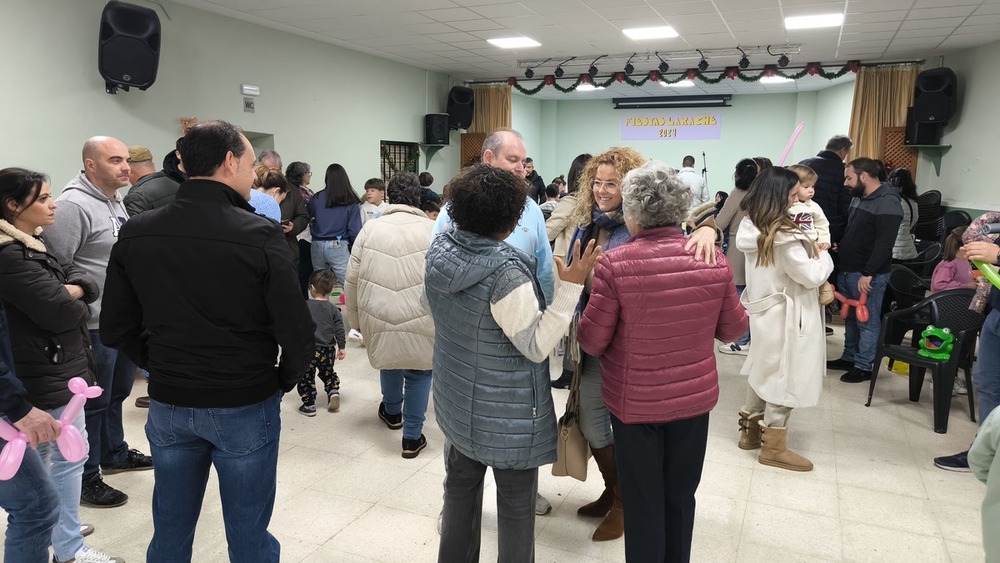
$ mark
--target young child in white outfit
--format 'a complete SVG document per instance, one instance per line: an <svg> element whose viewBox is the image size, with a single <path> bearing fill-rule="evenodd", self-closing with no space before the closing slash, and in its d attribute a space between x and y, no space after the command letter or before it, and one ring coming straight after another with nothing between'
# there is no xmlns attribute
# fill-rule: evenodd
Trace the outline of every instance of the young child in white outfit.
<svg viewBox="0 0 1000 563"><path fill-rule="evenodd" d="M809 238L816 243L820 251L828 251L831 246L831 239L829 222L820 206L813 201L815 184L818 179L816 172L808 166L795 164L787 167L790 171L797 173L799 180L797 196L798 201L789 208L789 214L792 219ZM826 305L832 302L834 298L832 286L828 282L819 287L819 300L822 305Z"/></svg>

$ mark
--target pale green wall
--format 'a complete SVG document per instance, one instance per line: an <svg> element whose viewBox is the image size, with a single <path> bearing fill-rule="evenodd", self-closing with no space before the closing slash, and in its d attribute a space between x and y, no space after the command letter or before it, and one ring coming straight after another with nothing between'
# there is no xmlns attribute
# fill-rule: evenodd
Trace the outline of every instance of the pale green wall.
<svg viewBox="0 0 1000 563"><path fill-rule="evenodd" d="M0 50L5 56L5 84L0 90L0 106L5 108L0 147L4 166L25 166L48 172L57 191L80 169L80 150L85 139L98 133L118 137L128 144L149 145L158 162L180 134L178 118L185 116L232 121L249 131L273 133L275 147L287 163L295 159L311 163L314 170L314 188L321 189L325 166L337 161L346 167L356 189L361 190L366 178L379 175L379 140L422 142L424 114L445 111L449 77L166 1L169 19L157 8L162 26L162 43L157 81L148 91L121 92L116 96L106 94L97 67L97 42L102 0L4 0L0 28ZM429 170L440 179L450 178L458 168L459 134L452 132L451 145L438 151ZM262 95L256 99L256 114L243 113L240 84L260 85ZM438 191L445 181L435 182ZM139 0L139 5L156 6Z"/></svg>
<svg viewBox="0 0 1000 563"><path fill-rule="evenodd" d="M584 152L597 154L613 146L628 145L650 157L678 167L686 154L696 155L698 170L702 167L701 151L706 153L710 190L730 190L732 171L737 161L743 157L766 156L776 160L786 145L797 124L802 121L806 125L786 162L792 163L815 154L833 133L847 134L853 97L853 84L844 84L816 93L755 95L733 96L732 107L689 110L722 113L722 136L720 140L704 141L620 141L620 121L624 116L670 110L615 110L610 99L593 100L539 101L515 93L513 100L513 124L524 136L528 152L536 160L536 167L547 181L556 175L566 173L573 158Z"/></svg>
<svg viewBox="0 0 1000 563"><path fill-rule="evenodd" d="M997 94L1000 90L1000 75L997 71L1000 54L1000 41L985 46L967 50L942 58L940 66L952 68L958 76L958 106L956 114L945 128L942 143L953 147L942 157L940 177L936 176L931 161L922 155L918 166L917 183L920 190L935 189L941 191L944 203L950 207L989 210L1000 210L1000 192L997 188L997 156L1000 145L997 134L1000 129L1000 110L997 103Z"/></svg>

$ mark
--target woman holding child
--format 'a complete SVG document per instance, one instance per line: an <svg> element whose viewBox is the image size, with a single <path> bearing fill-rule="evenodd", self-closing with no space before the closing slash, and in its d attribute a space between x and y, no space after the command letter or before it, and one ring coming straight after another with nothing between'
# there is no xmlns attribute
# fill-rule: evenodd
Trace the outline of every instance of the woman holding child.
<svg viewBox="0 0 1000 563"><path fill-rule="evenodd" d="M750 315L751 332L755 335L755 344L750 350L741 374L748 376L747 399L739 414L741 431L739 447L747 450L761 448L759 463L795 471L810 471L813 467L810 461L786 448L787 424L792 408L815 406L819 401L825 369L825 329L818 288L826 281L833 269L832 259L799 228L789 215L789 207L798 200L799 178L795 172L781 167L773 167L765 170L755 179L741 205L746 217L741 221L735 243L746 258L746 288L741 299Z"/></svg>

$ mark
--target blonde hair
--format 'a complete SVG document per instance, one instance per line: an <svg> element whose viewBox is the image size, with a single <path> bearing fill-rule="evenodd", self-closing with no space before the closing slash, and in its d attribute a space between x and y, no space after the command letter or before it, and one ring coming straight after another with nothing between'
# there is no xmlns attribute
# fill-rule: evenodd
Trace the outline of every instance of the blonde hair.
<svg viewBox="0 0 1000 563"><path fill-rule="evenodd" d="M797 164L793 164L786 167L793 172L799 177L799 182L805 185L814 186L818 180L818 174L811 168L805 165Z"/></svg>
<svg viewBox="0 0 1000 563"><path fill-rule="evenodd" d="M596 176L597 168L602 165L611 165L616 171L621 182L628 172L644 164L648 159L636 150L626 147L613 147L607 151L592 158L588 161L580 176L576 207L571 217L571 224L580 225L590 224L595 203L592 186L591 185Z"/></svg>
<svg viewBox="0 0 1000 563"><path fill-rule="evenodd" d="M747 196L741 203L741 209L746 212L747 216L760 232L757 238L757 255L755 264L759 267L766 267L774 264L774 244L779 232L791 234L801 233L801 231L788 214L788 200L790 191L794 188L798 180L795 173L782 167L772 167L761 172L752 183ZM806 250L813 258L811 244Z"/></svg>

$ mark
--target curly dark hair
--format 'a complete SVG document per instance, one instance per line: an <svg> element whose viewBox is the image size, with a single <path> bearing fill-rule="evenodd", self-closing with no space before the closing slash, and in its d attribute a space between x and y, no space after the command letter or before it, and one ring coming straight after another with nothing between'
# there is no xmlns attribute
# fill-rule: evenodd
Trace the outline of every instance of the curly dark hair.
<svg viewBox="0 0 1000 563"><path fill-rule="evenodd" d="M526 181L504 170L481 164L472 167L455 178L450 183L449 215L458 228L488 237L501 239L506 238L511 230L515 228L525 207L528 187Z"/></svg>
<svg viewBox="0 0 1000 563"><path fill-rule="evenodd" d="M417 174L410 172L401 172L393 176L389 181L386 187L386 193L391 204L397 204L408 205L414 207L419 207L421 199L421 188Z"/></svg>

